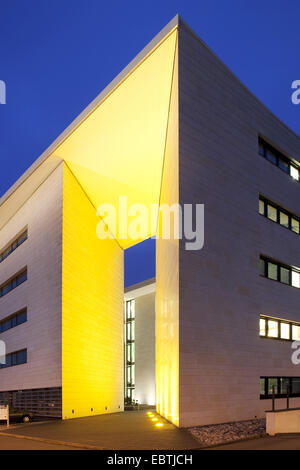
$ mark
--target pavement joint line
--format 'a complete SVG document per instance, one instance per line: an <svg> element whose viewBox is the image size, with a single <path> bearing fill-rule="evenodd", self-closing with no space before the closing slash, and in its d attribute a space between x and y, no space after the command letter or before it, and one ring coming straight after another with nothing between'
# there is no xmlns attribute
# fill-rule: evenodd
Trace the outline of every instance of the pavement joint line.
<svg viewBox="0 0 300 470"><path fill-rule="evenodd" d="M54 440L45 438L41 438L37 437L11 433L7 432L0 432L0 436L8 437L12 437L18 439L24 439L39 442L55 445L58 445L71 447L89 450L105 450L107 449L101 447L84 444L65 441Z"/></svg>

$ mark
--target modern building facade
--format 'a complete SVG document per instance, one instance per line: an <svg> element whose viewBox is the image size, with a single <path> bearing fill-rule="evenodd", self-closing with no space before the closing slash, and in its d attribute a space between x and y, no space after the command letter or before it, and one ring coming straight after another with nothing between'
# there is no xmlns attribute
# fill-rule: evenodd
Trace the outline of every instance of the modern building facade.
<svg viewBox="0 0 300 470"><path fill-rule="evenodd" d="M125 328L124 332L125 344L125 403L142 405L155 406L155 385L156 381L155 354L156 341L155 334L155 279L150 279L137 284L133 285L126 288L124 297L125 317Z"/></svg>
<svg viewBox="0 0 300 470"><path fill-rule="evenodd" d="M154 204L205 204L205 243L202 250L186 251L185 239L177 240L173 231L169 240L158 238L156 245L156 307L155 398L157 411L178 426L183 427L262 417L269 406L273 387L281 403L290 386L292 407L300 404L300 366L292 362L292 341L300 338L300 296L299 205L300 139L255 98L180 18L176 16L164 29L94 101L0 200L0 322L6 325L0 334L7 346L7 366L0 370L0 392L10 392L15 401L32 401L36 407L52 409L64 419L122 411L124 407L124 372L123 253L126 248L158 233L153 225L135 241L122 234L123 227L99 218L97 207L104 202L118 207L120 196L126 196L129 204L140 203L150 208ZM96 236L96 231L110 231L111 238L103 240Z"/></svg>

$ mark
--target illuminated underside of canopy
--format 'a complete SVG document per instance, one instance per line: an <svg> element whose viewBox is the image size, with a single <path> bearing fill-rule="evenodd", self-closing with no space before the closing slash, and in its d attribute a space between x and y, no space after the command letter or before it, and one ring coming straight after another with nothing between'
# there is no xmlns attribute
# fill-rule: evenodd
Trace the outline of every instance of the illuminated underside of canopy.
<svg viewBox="0 0 300 470"><path fill-rule="evenodd" d="M150 217L150 206L159 203L164 156L168 124L169 110L173 76L177 34L177 30L172 30L123 80L78 126L56 149L54 155L65 161L97 210L99 204L111 204L118 210L119 196L126 196L128 205L141 204L146 205ZM149 229L147 234L138 240L119 238L119 227L109 226L110 230L124 249L155 234L149 220ZM130 218L126 221L130 225Z"/></svg>

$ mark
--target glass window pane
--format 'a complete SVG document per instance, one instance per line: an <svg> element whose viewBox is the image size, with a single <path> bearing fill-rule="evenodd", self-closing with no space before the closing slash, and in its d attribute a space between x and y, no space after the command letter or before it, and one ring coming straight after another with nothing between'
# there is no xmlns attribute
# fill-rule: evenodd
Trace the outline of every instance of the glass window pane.
<svg viewBox="0 0 300 470"><path fill-rule="evenodd" d="M260 321L260 326L259 324L260 330L260 336L265 336L266 334L266 320L261 318Z"/></svg>
<svg viewBox="0 0 300 470"><path fill-rule="evenodd" d="M279 380L280 388L279 393L283 395L283 394L287 394L290 383L290 382L289 378L280 378ZM290 394L290 389L289 392Z"/></svg>
<svg viewBox="0 0 300 470"><path fill-rule="evenodd" d="M265 156L265 154L264 145L261 143L259 143L259 154L263 156Z"/></svg>
<svg viewBox="0 0 300 470"><path fill-rule="evenodd" d="M291 220L291 229L295 232L299 234L300 232L300 225L298 220L293 218Z"/></svg>
<svg viewBox="0 0 300 470"><path fill-rule="evenodd" d="M18 325L23 323L27 321L27 312L25 311L17 315L17 323Z"/></svg>
<svg viewBox="0 0 300 470"><path fill-rule="evenodd" d="M278 336L279 331L278 326L278 322L273 320L268 320L268 337L277 338Z"/></svg>
<svg viewBox="0 0 300 470"><path fill-rule="evenodd" d="M300 273L293 271L292 272L292 286L295 287L300 288Z"/></svg>
<svg viewBox="0 0 300 470"><path fill-rule="evenodd" d="M11 367L9 366L13 365L12 358L12 354L7 354L6 356L6 360L5 365L7 367Z"/></svg>
<svg viewBox="0 0 300 470"><path fill-rule="evenodd" d="M281 322L280 327L280 338L285 339L290 339L290 324Z"/></svg>
<svg viewBox="0 0 300 470"><path fill-rule="evenodd" d="M263 200L259 200L259 213L262 215L264 215L265 204Z"/></svg>
<svg viewBox="0 0 300 470"><path fill-rule="evenodd" d="M292 165L290 165L290 174L294 179L299 180L299 170L295 167Z"/></svg>
<svg viewBox="0 0 300 470"><path fill-rule="evenodd" d="M267 215L270 220L277 222L277 209L273 206L269 204L267 206Z"/></svg>
<svg viewBox="0 0 300 470"><path fill-rule="evenodd" d="M280 223L281 225L286 227L289 228L289 216L283 212L280 212Z"/></svg>
<svg viewBox="0 0 300 470"><path fill-rule="evenodd" d="M292 325L292 339L296 341L299 341L300 339L300 326L294 325Z"/></svg>
<svg viewBox="0 0 300 470"><path fill-rule="evenodd" d="M290 284L290 270L283 267L280 267L280 282L287 284Z"/></svg>
<svg viewBox="0 0 300 470"><path fill-rule="evenodd" d="M266 158L272 163L276 165L277 163L277 158L275 154L271 150L267 149L266 152Z"/></svg>
<svg viewBox="0 0 300 470"><path fill-rule="evenodd" d="M268 395L272 395L273 391L273 386L274 388L274 393L277 394L278 392L278 383L277 378L268 378Z"/></svg>
<svg viewBox="0 0 300 470"><path fill-rule="evenodd" d="M11 291L12 290L12 286L10 282L9 284L8 284L2 288L2 294L4 295Z"/></svg>
<svg viewBox="0 0 300 470"><path fill-rule="evenodd" d="M27 272L24 272L17 276L16 283L17 286L21 284L27 280Z"/></svg>
<svg viewBox="0 0 300 470"><path fill-rule="evenodd" d="M265 395L265 380L264 378L260 378L260 395Z"/></svg>
<svg viewBox="0 0 300 470"><path fill-rule="evenodd" d="M292 394L300 394L300 378L296 377L298 378L292 378Z"/></svg>
<svg viewBox="0 0 300 470"><path fill-rule="evenodd" d="M260 275L265 276L265 260L261 259L260 260Z"/></svg>
<svg viewBox="0 0 300 470"><path fill-rule="evenodd" d="M279 168L286 172L287 173L289 173L289 163L279 158L278 163Z"/></svg>
<svg viewBox="0 0 300 470"><path fill-rule="evenodd" d="M274 280L278 280L278 268L276 264L269 262L268 263L268 278Z"/></svg>
<svg viewBox="0 0 300 470"><path fill-rule="evenodd" d="M23 350L24 351L20 351L16 353L16 364L23 364L27 362L27 352Z"/></svg>

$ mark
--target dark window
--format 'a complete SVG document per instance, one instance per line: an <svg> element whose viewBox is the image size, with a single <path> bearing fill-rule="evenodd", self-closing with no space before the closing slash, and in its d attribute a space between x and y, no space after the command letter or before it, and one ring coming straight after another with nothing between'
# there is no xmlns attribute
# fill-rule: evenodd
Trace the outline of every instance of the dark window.
<svg viewBox="0 0 300 470"><path fill-rule="evenodd" d="M19 237L9 244L10 245L0 252L0 263L3 261L14 251L23 243L27 240L28 236L28 232L27 230L23 232Z"/></svg>
<svg viewBox="0 0 300 470"><path fill-rule="evenodd" d="M1 286L0 287L0 297L2 297L21 284L27 280L27 269L26 269L20 273L10 280Z"/></svg>
<svg viewBox="0 0 300 470"><path fill-rule="evenodd" d="M265 260L261 258L260 261L260 275L266 277L266 264Z"/></svg>
<svg viewBox="0 0 300 470"><path fill-rule="evenodd" d="M287 396L287 392L292 397L300 397L300 377L260 377L260 399L268 399L272 398L273 392L276 398L283 398Z"/></svg>
<svg viewBox="0 0 300 470"><path fill-rule="evenodd" d="M277 281L293 287L300 288L300 269L286 265L282 263L272 260L261 255L260 260L260 275L269 279Z"/></svg>
<svg viewBox="0 0 300 470"><path fill-rule="evenodd" d="M2 333L21 324L26 322L27 320L27 309L25 309L8 317L0 321L0 333Z"/></svg>
<svg viewBox="0 0 300 470"><path fill-rule="evenodd" d="M259 136L258 143L258 148L259 154L286 173L290 175L294 180L299 181L300 179L300 164L295 163L288 157L283 154L283 153L276 149L270 144L265 141Z"/></svg>
<svg viewBox="0 0 300 470"><path fill-rule="evenodd" d="M25 349L23 350L22 350L7 354L5 357L5 364L0 364L0 369L1 369L18 365L22 364L27 363L27 350Z"/></svg>
<svg viewBox="0 0 300 470"><path fill-rule="evenodd" d="M287 269L283 267L280 267L280 282L281 282L285 284L290 284L290 270Z"/></svg>
<svg viewBox="0 0 300 470"><path fill-rule="evenodd" d="M259 211L260 215L266 217L274 222L279 224L284 227L296 233L300 234L300 218L296 215L288 211L276 204L270 201L266 198L260 195L259 202Z"/></svg>
<svg viewBox="0 0 300 470"><path fill-rule="evenodd" d="M278 265L271 262L268 262L268 278L274 280L278 280Z"/></svg>

